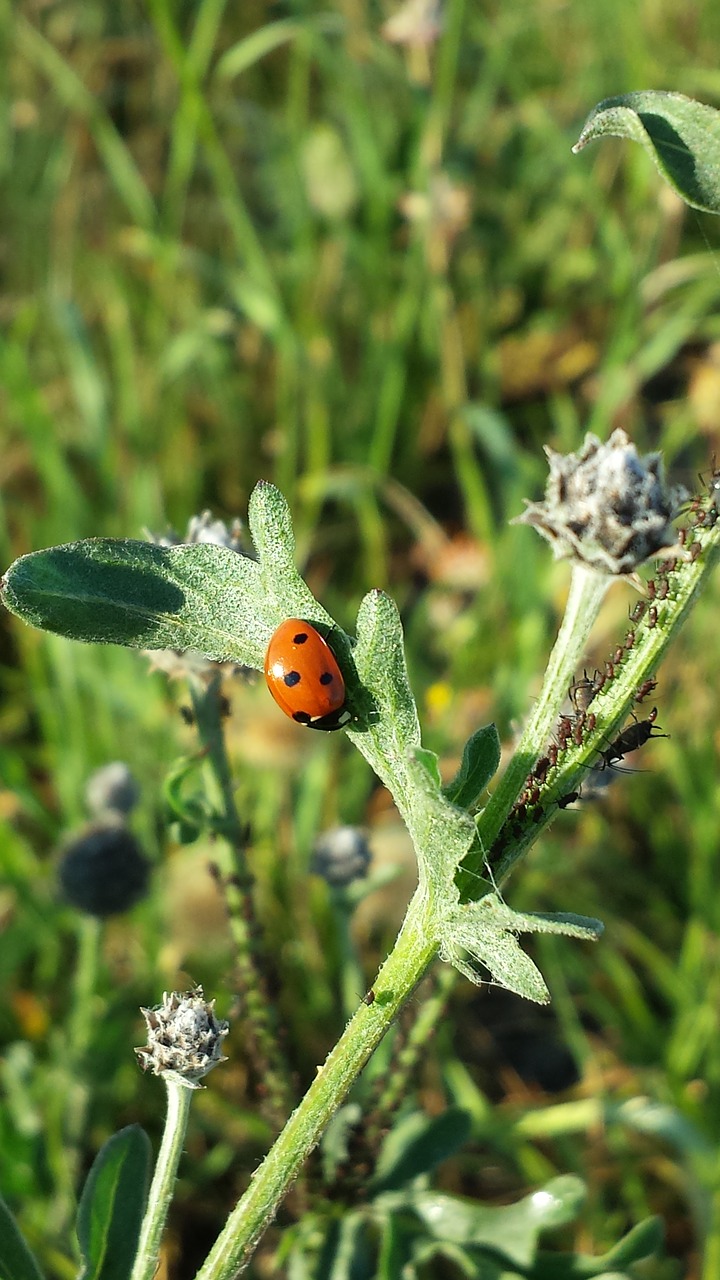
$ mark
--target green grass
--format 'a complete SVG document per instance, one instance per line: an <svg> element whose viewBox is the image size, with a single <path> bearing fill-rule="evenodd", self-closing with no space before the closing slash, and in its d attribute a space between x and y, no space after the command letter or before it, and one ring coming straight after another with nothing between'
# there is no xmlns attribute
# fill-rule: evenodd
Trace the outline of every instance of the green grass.
<svg viewBox="0 0 720 1280"><path fill-rule="evenodd" d="M717 96L718 8L707 0L691 10L592 3L483 5L447 0L444 35L423 66L379 36L389 6L242 3L115 5L72 0L63 5L2 4L0 445L0 550L4 566L26 550L93 535L142 536L210 506L218 516L240 515L259 476L277 482L293 505L301 567L325 604L350 631L359 597L371 586L387 587L400 603L427 740L450 764L474 727L494 718L506 743L527 711L553 637L568 579L529 530L507 525L543 483L542 445L574 449L587 427L603 435L622 424L642 448L660 448L686 483L719 451L717 358L720 243L716 223L679 209L639 149L609 141L574 158L569 150L589 109L604 96L653 87ZM455 993L456 1043L444 1032L422 1082L427 1102L498 1103L454 1178L468 1195L509 1199L553 1172L579 1172L590 1184L581 1242L599 1252L650 1211L666 1215L669 1246L693 1277L720 1247L714 1152L720 1140L720 1038L718 1034L718 866L717 589L697 611L658 687L659 721L672 736L641 753L642 772L616 780L605 802L563 814L508 890L513 906L599 914L609 927L597 946L546 939L537 952L555 994L549 1016L486 993ZM182 936L195 891L210 934L220 926L204 848L196 851L189 905L173 867L194 855L173 845L161 799L165 773L194 740L176 712L185 695L133 653L74 645L28 631L0 618L0 887L3 1188L50 1275L73 1275L66 1253L74 1159L83 1170L106 1135L137 1118L158 1138L160 1090L133 1067L137 1006L192 978L229 1008L228 947ZM242 815L250 823L261 913L295 1068L305 1084L341 1029L341 939L326 890L305 873L316 833L341 820L368 824L380 851L391 844L383 797L346 742L307 742L281 723L263 688L234 683L229 730ZM89 1055L72 1083L66 1069L80 923L56 898L53 850L82 816L82 783L94 766L125 758L144 785L137 828L158 867L152 899L103 930ZM191 1234L208 1244L268 1141L247 1084L240 1034L225 1066L196 1104L174 1238L192 1275ZM522 1084L503 1029L509 1019L529 1043L566 1045L580 1080L561 1094ZM389 887L364 916L359 941L366 980L392 940L403 890ZM402 198L440 192L443 179L460 191L457 234L448 242L439 223L409 223ZM605 661L623 634L631 588L615 586L590 663ZM640 1095L669 1107L661 1133L635 1131L620 1105ZM556 1128L556 1103L578 1099L603 1104L607 1117ZM76 1087L88 1090L75 1153L64 1150L64 1104ZM464 537L474 559L460 581L446 567Z"/></svg>

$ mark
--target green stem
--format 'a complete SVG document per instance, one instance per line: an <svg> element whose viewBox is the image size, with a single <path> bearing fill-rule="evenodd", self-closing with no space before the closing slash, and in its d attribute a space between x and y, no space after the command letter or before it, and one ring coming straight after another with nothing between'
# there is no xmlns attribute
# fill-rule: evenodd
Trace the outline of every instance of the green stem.
<svg viewBox="0 0 720 1280"><path fill-rule="evenodd" d="M485 849L491 847L528 774L552 735L560 709L585 653L588 639L606 592L612 580L574 564L565 615L549 661L541 692L516 750L478 823L478 830Z"/></svg>
<svg viewBox="0 0 720 1280"><path fill-rule="evenodd" d="M375 995L374 1003L361 1005L267 1157L254 1174L248 1189L236 1206L195 1280L230 1280L246 1265L259 1238L271 1221L288 1189L334 1113L435 955L436 946L429 938L426 901L416 892L395 947L380 971L373 988Z"/></svg>
<svg viewBox="0 0 720 1280"><path fill-rule="evenodd" d="M164 1075L164 1080L167 1090L167 1109L165 1126L140 1235L138 1250L130 1280L152 1280L157 1270L162 1236L176 1180L177 1170L185 1139L193 1088L185 1083Z"/></svg>
<svg viewBox="0 0 720 1280"><path fill-rule="evenodd" d="M197 731L214 779L216 811L213 818L213 831L225 841L225 857L217 846L230 927L234 943L237 984L243 1000L249 1053L254 1060L252 1065L264 1085L263 1111L278 1132L291 1109L292 1091L288 1072L280 1050L272 1018L272 1007L265 990L262 961L255 943L252 880L246 857L247 833L235 805L235 791L224 735L219 676L206 685L198 680L191 680L190 688Z"/></svg>

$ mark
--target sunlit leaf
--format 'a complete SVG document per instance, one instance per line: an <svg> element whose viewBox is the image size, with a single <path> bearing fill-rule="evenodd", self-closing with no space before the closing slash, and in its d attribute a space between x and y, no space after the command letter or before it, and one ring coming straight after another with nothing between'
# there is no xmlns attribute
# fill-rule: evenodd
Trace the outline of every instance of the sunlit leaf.
<svg viewBox="0 0 720 1280"><path fill-rule="evenodd" d="M650 155L659 171L684 201L693 207L715 214L720 213L720 111L679 94L660 91L643 91L606 99L596 106L585 123L573 151L578 152L593 140L611 135L630 139L640 143Z"/></svg>

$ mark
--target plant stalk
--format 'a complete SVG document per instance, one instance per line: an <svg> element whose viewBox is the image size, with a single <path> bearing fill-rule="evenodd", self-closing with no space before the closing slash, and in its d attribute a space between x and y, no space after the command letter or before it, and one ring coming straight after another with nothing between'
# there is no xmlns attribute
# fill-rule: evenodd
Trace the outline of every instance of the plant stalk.
<svg viewBox="0 0 720 1280"><path fill-rule="evenodd" d="M141 1230L137 1253L130 1280L152 1280L157 1270L162 1236L176 1180L177 1170L185 1139L193 1088L185 1083L165 1075L164 1080L167 1091L167 1110L164 1132L156 1164Z"/></svg>

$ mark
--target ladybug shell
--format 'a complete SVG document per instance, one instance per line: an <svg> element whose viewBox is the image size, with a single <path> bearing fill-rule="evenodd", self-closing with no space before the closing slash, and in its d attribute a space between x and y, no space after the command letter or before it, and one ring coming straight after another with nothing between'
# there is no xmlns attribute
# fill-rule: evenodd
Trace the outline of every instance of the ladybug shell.
<svg viewBox="0 0 720 1280"><path fill-rule="evenodd" d="M296 619L287 619L276 630L270 640L266 654L264 668L267 685L275 701L287 716L299 723L315 729L337 730L350 720L350 714L345 708L345 684L335 656L326 641L310 623Z"/></svg>

